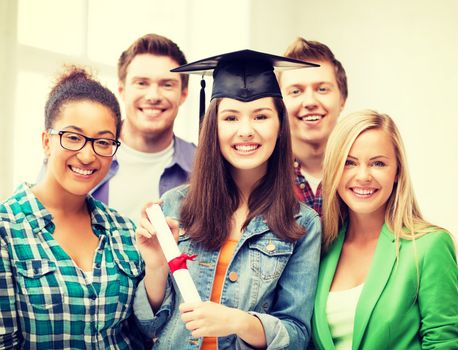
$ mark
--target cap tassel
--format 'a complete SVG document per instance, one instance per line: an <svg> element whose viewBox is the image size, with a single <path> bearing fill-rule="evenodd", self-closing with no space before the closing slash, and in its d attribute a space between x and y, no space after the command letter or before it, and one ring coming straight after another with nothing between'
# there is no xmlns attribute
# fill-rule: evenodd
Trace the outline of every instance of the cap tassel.
<svg viewBox="0 0 458 350"><path fill-rule="evenodd" d="M205 96L205 90L206 84L204 78L204 76L202 76L200 84L201 84L200 95L199 114L199 129L201 128L205 112L205 101L206 103Z"/></svg>

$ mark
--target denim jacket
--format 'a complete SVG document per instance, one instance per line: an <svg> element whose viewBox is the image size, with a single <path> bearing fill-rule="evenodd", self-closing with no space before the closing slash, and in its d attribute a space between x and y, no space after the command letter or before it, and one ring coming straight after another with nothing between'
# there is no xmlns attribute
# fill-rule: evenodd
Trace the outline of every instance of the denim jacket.
<svg viewBox="0 0 458 350"><path fill-rule="evenodd" d="M267 341L268 349L305 349L310 339L311 330L310 322L315 294L320 255L321 225L317 212L302 204L295 220L306 229L306 234L296 242L291 242L280 239L271 231L262 217L255 217L245 229L235 249L234 255L228 267L221 294L221 304L246 311L258 317L262 323ZM178 307L183 301L176 289L169 275L165 296L162 304L158 311L154 314L148 302L143 282L138 287L134 302L134 310L140 330L151 338L155 338L153 349L200 349L202 338L193 338L180 318ZM211 293L219 251L208 251L185 233L179 237L178 245L181 251L190 255L197 254L196 261L188 261L188 268L202 299L209 300ZM179 220L181 203L187 192L187 186L181 186L164 194L162 208L165 215ZM234 335L218 338L218 349L252 349L245 342Z"/></svg>

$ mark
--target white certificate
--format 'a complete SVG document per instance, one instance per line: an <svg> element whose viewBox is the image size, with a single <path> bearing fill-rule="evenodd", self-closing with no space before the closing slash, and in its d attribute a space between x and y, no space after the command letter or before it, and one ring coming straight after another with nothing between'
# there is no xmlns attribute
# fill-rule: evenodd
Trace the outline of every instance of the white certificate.
<svg viewBox="0 0 458 350"><path fill-rule="evenodd" d="M156 231L156 233L159 243L168 263L169 263L175 259L180 259L181 253L171 231L165 219L163 212L158 204L154 204L145 210L149 219ZM171 272L176 283L176 284L185 302L197 301L201 301L201 300L196 287L187 268L181 268Z"/></svg>

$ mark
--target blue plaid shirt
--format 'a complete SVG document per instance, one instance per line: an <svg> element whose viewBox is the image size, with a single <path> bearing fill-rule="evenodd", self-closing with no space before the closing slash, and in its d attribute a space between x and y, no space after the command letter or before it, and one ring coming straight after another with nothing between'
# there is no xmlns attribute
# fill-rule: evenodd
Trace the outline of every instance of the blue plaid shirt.
<svg viewBox="0 0 458 350"><path fill-rule="evenodd" d="M47 211L31 191L29 185L23 183L14 195L0 205L0 348L51 349L126 349L137 348L135 333L132 328L131 317L134 292L142 274L143 264L140 256L134 245L134 224L100 202L88 196L87 203L91 213L92 229L100 241L94 257L92 281L71 259L53 237L54 227L52 215Z"/></svg>

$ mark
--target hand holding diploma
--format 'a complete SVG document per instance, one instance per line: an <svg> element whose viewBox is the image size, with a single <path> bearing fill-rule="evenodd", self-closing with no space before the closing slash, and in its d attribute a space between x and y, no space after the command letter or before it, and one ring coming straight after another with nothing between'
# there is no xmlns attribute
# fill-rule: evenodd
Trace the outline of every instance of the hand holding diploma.
<svg viewBox="0 0 458 350"><path fill-rule="evenodd" d="M169 226L159 205L157 204L153 204L146 209L147 216L156 231L156 236L169 266L177 286L183 298L184 302L201 301L199 294L186 266L186 261L194 258L180 253Z"/></svg>

